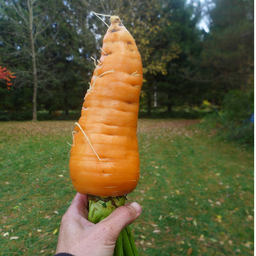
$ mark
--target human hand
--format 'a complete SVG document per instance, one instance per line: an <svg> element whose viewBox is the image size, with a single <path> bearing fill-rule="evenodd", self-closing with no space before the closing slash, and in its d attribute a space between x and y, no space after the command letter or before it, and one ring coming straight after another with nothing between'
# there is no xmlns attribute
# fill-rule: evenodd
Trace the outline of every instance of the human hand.
<svg viewBox="0 0 256 256"><path fill-rule="evenodd" d="M68 209L62 218L61 223L59 236L56 253L66 252L76 256L112 256L114 252L115 244L121 230L136 220L136 219L141 213L141 206L137 203L131 203L131 204L119 207L105 219L98 223L94 224L88 221L88 212L87 208L88 204L87 196L77 193Z"/></svg>

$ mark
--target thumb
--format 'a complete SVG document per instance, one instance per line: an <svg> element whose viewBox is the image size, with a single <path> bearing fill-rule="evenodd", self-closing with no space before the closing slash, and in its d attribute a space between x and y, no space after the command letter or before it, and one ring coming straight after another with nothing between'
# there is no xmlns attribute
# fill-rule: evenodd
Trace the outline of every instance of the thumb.
<svg viewBox="0 0 256 256"><path fill-rule="evenodd" d="M105 219L100 222L102 225L110 227L109 228L109 232L112 233L108 235L112 236L115 239L117 239L122 229L126 227L128 225L134 222L140 215L142 210L140 205L135 202L131 203L131 204L119 207L115 210Z"/></svg>

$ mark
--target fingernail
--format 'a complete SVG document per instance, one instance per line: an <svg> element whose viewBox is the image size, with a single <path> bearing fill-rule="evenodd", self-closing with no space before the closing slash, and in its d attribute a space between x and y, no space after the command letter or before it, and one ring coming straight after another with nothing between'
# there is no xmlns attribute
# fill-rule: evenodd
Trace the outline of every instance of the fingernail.
<svg viewBox="0 0 256 256"><path fill-rule="evenodd" d="M141 207L138 203L134 202L133 201L130 205L135 209L137 213L140 213L141 211Z"/></svg>

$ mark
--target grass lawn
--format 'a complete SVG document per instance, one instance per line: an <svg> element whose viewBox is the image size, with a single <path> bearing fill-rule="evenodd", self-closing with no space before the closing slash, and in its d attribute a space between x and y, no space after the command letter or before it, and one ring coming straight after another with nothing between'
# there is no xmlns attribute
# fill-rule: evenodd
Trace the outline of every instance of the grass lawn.
<svg viewBox="0 0 256 256"><path fill-rule="evenodd" d="M254 227L254 165L253 152L244 149L236 145L225 142L221 142L207 133L199 129L197 125L186 126L191 122L183 121L159 120L149 120L143 119L139 121L138 133L141 162L141 177L138 187L128 197L129 201L135 200L141 204L143 208L142 216L131 226L141 256L176 255L253 255ZM0 213L0 255L54 255L58 236L60 221L76 192L72 186L69 176L68 167L70 146L66 142L72 143L72 132L75 122L12 122L0 123L0 192L1 196Z"/></svg>

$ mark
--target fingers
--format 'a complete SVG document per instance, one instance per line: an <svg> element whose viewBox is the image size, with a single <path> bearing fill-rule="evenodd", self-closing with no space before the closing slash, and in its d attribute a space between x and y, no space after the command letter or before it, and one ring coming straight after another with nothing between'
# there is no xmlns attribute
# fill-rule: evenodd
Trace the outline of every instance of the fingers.
<svg viewBox="0 0 256 256"><path fill-rule="evenodd" d="M131 204L119 207L105 219L99 223L110 228L113 238L117 238L122 229L133 222L138 218L142 211L141 206L137 203L135 202L131 203Z"/></svg>
<svg viewBox="0 0 256 256"><path fill-rule="evenodd" d="M87 219L88 215L88 209L87 211L88 203L88 197L87 195L83 195L79 193L77 193L74 198L68 210L72 212L80 215Z"/></svg>

